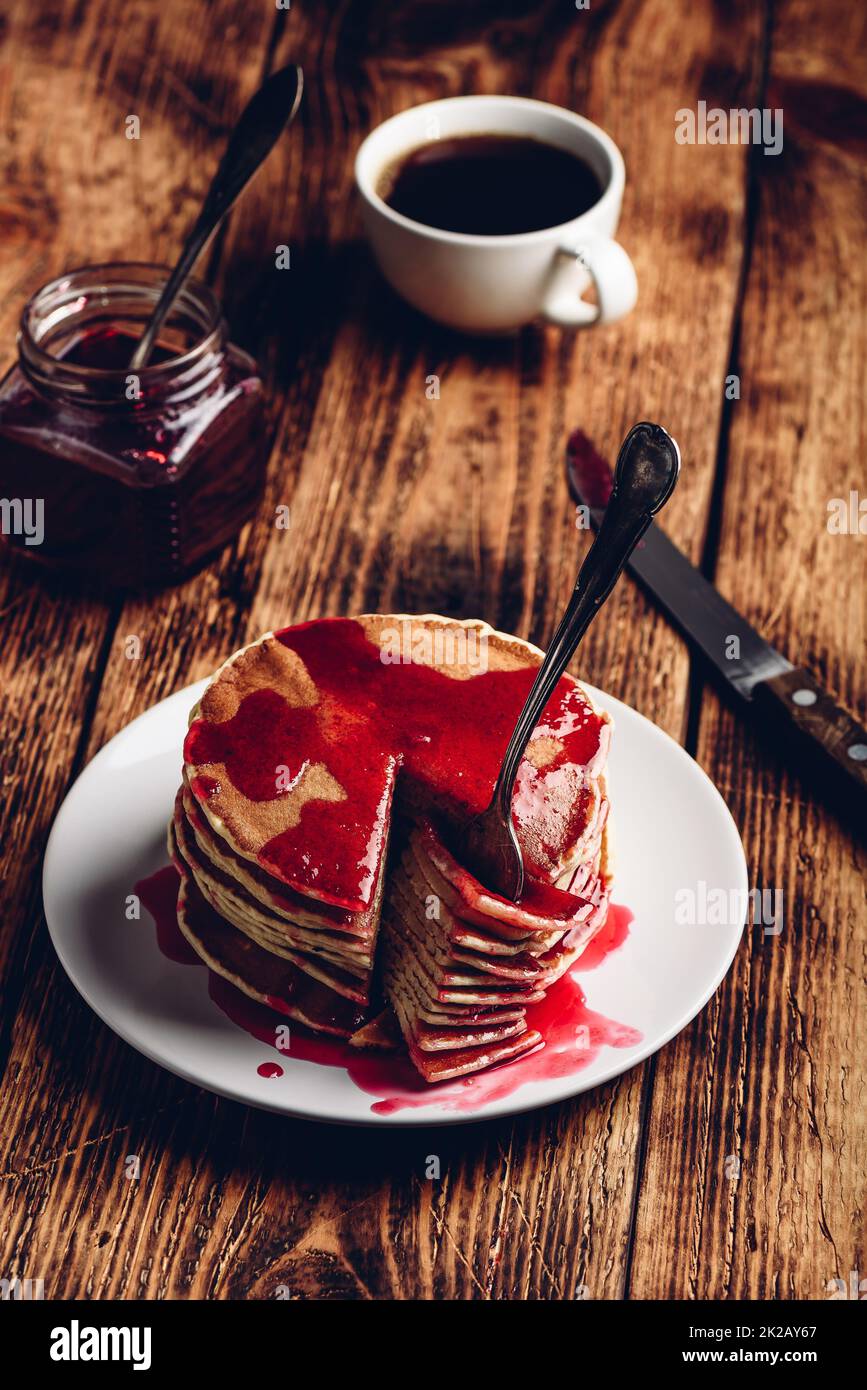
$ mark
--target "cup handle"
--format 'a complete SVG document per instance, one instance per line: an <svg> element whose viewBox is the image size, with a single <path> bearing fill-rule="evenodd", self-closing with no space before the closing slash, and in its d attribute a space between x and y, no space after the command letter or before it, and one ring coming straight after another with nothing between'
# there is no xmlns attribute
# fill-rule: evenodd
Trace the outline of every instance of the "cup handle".
<svg viewBox="0 0 867 1390"><path fill-rule="evenodd" d="M549 321L563 326L576 327L615 322L629 313L636 303L638 292L636 272L629 256L619 243L607 237L591 237L559 248L551 281L541 308L541 315ZM576 262L587 271L595 285L598 303L594 305L585 301L576 293L572 262Z"/></svg>

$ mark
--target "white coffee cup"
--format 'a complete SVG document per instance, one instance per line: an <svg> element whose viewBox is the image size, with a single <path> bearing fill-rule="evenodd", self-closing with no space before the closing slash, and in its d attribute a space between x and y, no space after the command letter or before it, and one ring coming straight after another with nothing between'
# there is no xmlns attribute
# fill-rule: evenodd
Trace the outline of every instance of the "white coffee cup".
<svg viewBox="0 0 867 1390"><path fill-rule="evenodd" d="M625 179L624 160L611 138L589 120L549 103L511 96L468 96L443 99L413 107L383 122L365 139L356 157L355 171L365 229L380 269L393 288L413 306L439 322L470 333L507 333L537 318L572 327L613 322L631 311L637 299L637 280L631 259L614 238L620 211ZM415 222L390 208L376 189L402 156L435 139L473 133L499 133L528 136L575 153L594 169L603 189L600 200L584 213L564 224L531 232L497 236L451 232ZM593 282L598 303L591 304L580 297Z"/></svg>

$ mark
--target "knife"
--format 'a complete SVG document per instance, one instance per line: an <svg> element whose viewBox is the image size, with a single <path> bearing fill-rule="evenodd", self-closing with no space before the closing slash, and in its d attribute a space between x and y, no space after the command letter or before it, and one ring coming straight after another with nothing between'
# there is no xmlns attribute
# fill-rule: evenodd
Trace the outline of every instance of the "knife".
<svg viewBox="0 0 867 1390"><path fill-rule="evenodd" d="M796 667L771 645L728 603L653 521L626 564L677 627L717 671L740 700L750 702L775 721L777 727L794 731L839 773L843 773L850 791L854 788L867 805L867 730L831 697L807 669ZM567 444L567 471L572 497L588 511L590 521L597 529L605 512L613 478L611 467L581 430L574 431Z"/></svg>

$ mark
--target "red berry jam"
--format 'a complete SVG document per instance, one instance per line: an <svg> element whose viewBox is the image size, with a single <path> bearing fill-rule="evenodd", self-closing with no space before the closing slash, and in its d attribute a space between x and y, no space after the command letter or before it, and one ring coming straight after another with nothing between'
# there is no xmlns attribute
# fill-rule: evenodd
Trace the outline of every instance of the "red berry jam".
<svg viewBox="0 0 867 1390"><path fill-rule="evenodd" d="M45 286L25 306L19 337L19 360L0 384L0 530L5 543L40 563L84 572L116 587L155 586L177 581L226 544L255 510L262 493L265 469L263 389L252 358L227 341L219 304L203 283L189 280L168 319L149 364L133 375L127 365L167 275L164 267L118 263L75 271Z"/></svg>

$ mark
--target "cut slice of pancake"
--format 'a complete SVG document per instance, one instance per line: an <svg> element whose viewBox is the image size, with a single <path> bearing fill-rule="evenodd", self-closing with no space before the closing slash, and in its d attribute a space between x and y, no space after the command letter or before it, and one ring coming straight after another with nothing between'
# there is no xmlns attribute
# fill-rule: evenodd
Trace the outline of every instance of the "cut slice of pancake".
<svg viewBox="0 0 867 1390"><path fill-rule="evenodd" d="M487 805L505 747L543 654L481 622L460 622L435 616L367 615L358 619L324 619L269 634L232 656L216 674L192 713L169 843L183 878L178 918L187 939L208 964L248 993L316 1029L350 1037L360 1046L393 1045L397 1024L415 1066L429 1082L468 1074L509 1060L544 1043L526 1023L526 1009L570 966L605 920L610 893L606 763L611 723L570 676L562 677L530 741L516 780L512 814L525 862L526 890L517 905L484 888L460 864L453 829Z"/></svg>
<svg viewBox="0 0 867 1390"><path fill-rule="evenodd" d="M469 1074L512 1058L517 1041L530 1034L524 1014L573 963L603 924L607 913L609 888L601 883L594 902L546 885L543 892L526 895L519 904L503 904L467 874L446 848L433 825L427 822L408 830L406 848L389 873L381 936L385 991L394 1008L416 1067L428 1081ZM461 912L468 910L485 923L488 930L476 929L475 949L469 953L460 943ZM505 925L520 936L521 952L510 957L485 947L500 946L497 934ZM539 1042L531 1035L528 1046Z"/></svg>

